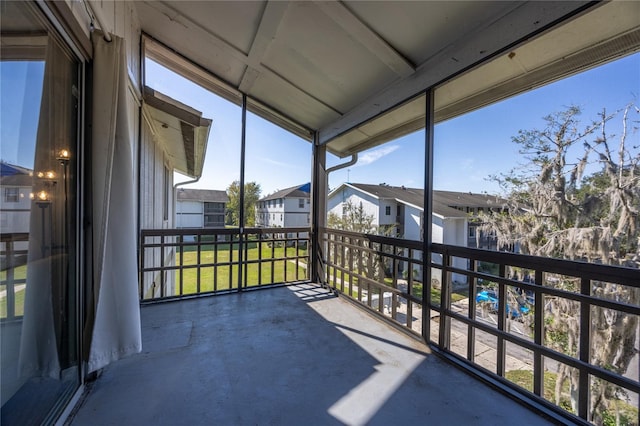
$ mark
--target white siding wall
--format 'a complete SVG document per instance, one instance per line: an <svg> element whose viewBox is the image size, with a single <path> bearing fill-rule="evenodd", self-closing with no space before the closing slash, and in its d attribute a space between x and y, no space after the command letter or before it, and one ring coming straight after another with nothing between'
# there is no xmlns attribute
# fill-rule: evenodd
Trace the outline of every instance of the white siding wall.
<svg viewBox="0 0 640 426"><path fill-rule="evenodd" d="M444 219L439 216L433 215L432 218L432 243L443 243L444 220Z"/></svg>
<svg viewBox="0 0 640 426"><path fill-rule="evenodd" d="M141 229L163 229L174 228L174 211L173 167L165 162L165 154L163 148L155 139L146 119L143 119L141 133L140 182L140 223ZM167 247L162 254L160 248L150 249L145 250L145 267L159 266L161 262L161 256L164 256L164 265L171 265L175 259L175 252L173 248ZM145 294L151 291L155 282L155 295L160 296L160 277L158 272L149 272L145 277ZM166 295L173 295L175 284L175 274L165 273ZM167 186L168 204L167 220L164 219L165 184ZM165 182L165 165L169 168Z"/></svg>
<svg viewBox="0 0 640 426"><path fill-rule="evenodd" d="M299 202L300 198L297 197L293 198L284 198L282 206L280 206L280 199L272 200L270 208L267 201L262 201L259 203L267 203L264 208L258 206L256 209L256 223L262 227L305 227L310 225L308 219L310 210L310 206L305 198L303 209L299 207Z"/></svg>
<svg viewBox="0 0 640 426"><path fill-rule="evenodd" d="M404 214L404 233L403 238L406 239L421 241L421 219L422 211L414 207L410 206L405 206Z"/></svg>
<svg viewBox="0 0 640 426"><path fill-rule="evenodd" d="M2 209L0 213L0 228L3 233L28 233L30 226L30 216L32 204L30 196L33 187L18 187L18 202L4 202L4 188L17 188L9 185L2 188L0 192L0 205Z"/></svg>
<svg viewBox="0 0 640 426"><path fill-rule="evenodd" d="M467 243L467 234L466 219L462 218L449 218L445 220L444 227L444 244L461 246L466 247ZM463 269L467 268L467 259L454 258L452 266ZM467 283L466 275L454 274L452 276L453 283Z"/></svg>
<svg viewBox="0 0 640 426"><path fill-rule="evenodd" d="M308 199L304 199L304 203L302 208L299 207L299 202L300 198L285 198L284 201L285 214L284 219L284 227L303 227L310 226L308 220L310 209L310 204L306 204Z"/></svg>
<svg viewBox="0 0 640 426"><path fill-rule="evenodd" d="M275 199L270 201L271 204L269 206L269 201L265 202L267 203L266 207L262 210L262 214L266 214L266 216L263 220L264 227L283 227L284 221L284 202L281 208L279 199Z"/></svg>
<svg viewBox="0 0 640 426"><path fill-rule="evenodd" d="M140 209L138 213L142 230L174 227L173 191L168 191L168 220L164 221L164 184L172 188L173 182L172 165L169 164L168 182L164 176L165 155L153 138L147 122L139 123L140 95L141 91L140 58L140 42L141 30L134 2L116 1L92 1L91 6L100 11L106 21L104 30L123 38L126 51L126 60L129 79L127 83L129 88L127 100L129 111L130 134L132 142L132 152L134 176L138 175L135 169L140 163L140 182L132 182L136 191L140 191ZM89 38L89 22L83 3L66 0L73 14L84 31ZM162 254L157 250L148 252L145 256L145 266L158 265L161 255L170 260L173 259L173 252L169 249ZM159 284L158 276L146 282L155 281ZM141 126L141 139L138 139L138 130ZM137 158L139 147L141 157Z"/></svg>
<svg viewBox="0 0 640 426"><path fill-rule="evenodd" d="M373 215L373 225L380 225L379 219L380 220L378 204L378 199L367 194L357 191L352 188L347 187L336 193L328 199L327 206L328 212L333 213L340 217L342 216L342 205L349 202L356 207L359 207L361 203L364 210L367 215Z"/></svg>
<svg viewBox="0 0 640 426"><path fill-rule="evenodd" d="M141 30L134 2L124 1L91 1L91 6L95 9L101 10L108 31L122 37L125 41L127 66L133 87L139 90L141 81L139 73L140 65L140 40ZM83 28L89 28L89 24L84 6L79 2L66 0L71 5L71 9Z"/></svg>
<svg viewBox="0 0 640 426"><path fill-rule="evenodd" d="M156 142L146 121L147 120L143 120L142 137L141 161L140 166L141 186L140 190L141 206L141 229L161 229L173 227L173 208L172 204L173 196L173 191L169 190L169 211L168 220L164 221L164 207L163 203L164 197L165 173L165 156L162 147ZM168 174L168 185L172 190L173 184L173 174L170 170Z"/></svg>
<svg viewBox="0 0 640 426"><path fill-rule="evenodd" d="M383 201L379 201L378 218L379 216L379 225L392 225L396 224L397 203L393 201L385 200L381 200ZM386 208L389 207L389 215L386 215Z"/></svg>
<svg viewBox="0 0 640 426"><path fill-rule="evenodd" d="M204 203L200 201L176 201L176 222L175 224L177 228L204 228Z"/></svg>

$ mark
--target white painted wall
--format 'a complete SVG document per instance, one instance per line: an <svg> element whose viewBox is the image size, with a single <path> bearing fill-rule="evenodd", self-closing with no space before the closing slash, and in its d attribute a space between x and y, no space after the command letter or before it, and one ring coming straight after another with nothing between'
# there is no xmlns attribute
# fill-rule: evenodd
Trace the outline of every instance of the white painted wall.
<svg viewBox="0 0 640 426"><path fill-rule="evenodd" d="M178 200L176 203L176 213L175 226L178 228L204 228L204 203L200 201L184 200Z"/></svg>
<svg viewBox="0 0 640 426"><path fill-rule="evenodd" d="M327 208L329 213L333 213L340 217L342 216L342 207L343 203L352 202L350 203L358 208L361 204L366 214L373 216L373 225L380 225L380 209L378 205L379 201L378 199L374 197L356 190L350 187L344 187L339 191L334 193L327 201Z"/></svg>
<svg viewBox="0 0 640 426"><path fill-rule="evenodd" d="M404 233L403 238L412 240L421 241L421 219L422 211L412 206L405 206L404 213Z"/></svg>
<svg viewBox="0 0 640 426"><path fill-rule="evenodd" d="M379 221L378 225L384 226L385 225L394 225L397 223L396 218L397 208L397 204L395 201L387 200L379 200L379 206L378 213ZM386 215L386 208L389 207L390 213L389 215Z"/></svg>
<svg viewBox="0 0 640 426"><path fill-rule="evenodd" d="M466 247L467 245L467 220L464 218L447 218L444 222L444 244L461 246ZM454 258L453 261L452 266L462 269L466 269L468 264L467 259ZM453 273L452 277L453 283L466 283L468 278L464 275Z"/></svg>
<svg viewBox="0 0 640 426"><path fill-rule="evenodd" d="M126 61L129 78L127 82L129 89L127 96L127 101L129 108L129 131L132 142L131 153L133 160L134 176L138 176L136 169L140 163L140 181L131 182L136 192L140 190L140 209L137 213L140 219L141 229L153 229L173 227L173 203L172 190L169 194L169 205L168 220L164 221L163 193L165 155L156 142L148 125L139 121L141 104L140 45L141 30L134 3L121 1L92 1L91 6L99 11L105 20L105 31L112 33L124 39ZM89 22L84 3L66 0L74 16L89 39ZM160 256L173 260L173 250L168 248L164 254L157 249L148 251L145 255L145 266L160 265ZM159 282L158 276L145 280L148 284L154 281ZM169 173L168 185L173 185L173 175ZM139 148L141 157L137 158ZM169 280L173 274L168 274ZM139 138L139 127L141 130Z"/></svg>
<svg viewBox="0 0 640 426"><path fill-rule="evenodd" d="M30 216L32 205L30 194L33 187L18 187L18 202L5 202L4 197L4 190L7 188L17 188L14 186L2 186L0 193L0 205L2 210L0 213L0 228L3 233L28 233L30 226Z"/></svg>
<svg viewBox="0 0 640 426"><path fill-rule="evenodd" d="M310 222L308 220L310 212L310 198L285 198L283 203L285 212L284 219L284 227L303 227L310 226ZM303 208L300 207L300 200L303 199Z"/></svg>
<svg viewBox="0 0 640 426"><path fill-rule="evenodd" d="M300 198L297 197L293 198L284 198L281 207L279 199L273 200L271 206L267 204L264 208L259 206L256 207L256 225L262 227L305 227L310 226L309 216L310 212L310 203L308 203L309 198L304 198L304 206L300 209L299 202Z"/></svg>

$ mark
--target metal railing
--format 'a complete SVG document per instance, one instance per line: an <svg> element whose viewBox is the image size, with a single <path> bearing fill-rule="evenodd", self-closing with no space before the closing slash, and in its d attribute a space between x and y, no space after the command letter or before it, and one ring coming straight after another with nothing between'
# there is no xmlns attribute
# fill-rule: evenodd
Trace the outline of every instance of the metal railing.
<svg viewBox="0 0 640 426"><path fill-rule="evenodd" d="M633 376L617 370L614 365L600 365L594 345L623 345L619 340L602 343L594 329L602 317L628 322L626 344L638 344L640 270L635 269L438 244L431 244L431 283L423 286L422 242L325 229L322 233L326 284L405 330L420 336L447 356L546 408L576 421L595 421L590 410L594 404L594 392L610 392L607 396L624 402L628 424L639 424L637 407L640 384L637 370ZM600 291L606 286L611 292Z"/></svg>
<svg viewBox="0 0 640 426"><path fill-rule="evenodd" d="M180 229L142 230L140 244L139 293L142 302L234 291L271 285L291 283L309 280L308 265L309 228L245 228L243 233L238 229Z"/></svg>
<svg viewBox="0 0 640 426"><path fill-rule="evenodd" d="M24 297L24 287L26 284L26 265L27 261L29 233L1 233L0 238L0 320L4 321L16 319L23 317Z"/></svg>
<svg viewBox="0 0 640 426"><path fill-rule="evenodd" d="M359 233L326 229L323 233L323 241L325 249L325 282L333 288L349 296L370 309L377 314L390 319L419 335L421 328L421 318L415 317L419 314L417 307L422 307L422 285L421 281L422 261L422 246L420 242Z"/></svg>

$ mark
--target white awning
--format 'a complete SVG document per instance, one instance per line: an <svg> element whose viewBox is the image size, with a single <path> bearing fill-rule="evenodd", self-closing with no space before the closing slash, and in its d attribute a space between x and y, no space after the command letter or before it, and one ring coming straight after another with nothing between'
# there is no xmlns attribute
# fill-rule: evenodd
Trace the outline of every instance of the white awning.
<svg viewBox="0 0 640 426"><path fill-rule="evenodd" d="M148 122L155 136L164 148L175 170L194 179L200 177L202 173L208 138L212 123L211 119L203 118L202 113L146 86L143 92L143 113Z"/></svg>

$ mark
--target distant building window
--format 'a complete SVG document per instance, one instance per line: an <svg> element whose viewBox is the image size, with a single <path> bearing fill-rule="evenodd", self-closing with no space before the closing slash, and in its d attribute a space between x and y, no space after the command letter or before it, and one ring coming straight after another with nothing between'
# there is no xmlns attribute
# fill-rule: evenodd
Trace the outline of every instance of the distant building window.
<svg viewBox="0 0 640 426"><path fill-rule="evenodd" d="M468 233L469 238L475 238L476 236L476 227L474 226L469 226Z"/></svg>
<svg viewBox="0 0 640 426"><path fill-rule="evenodd" d="M391 212L391 206L386 206L385 209L385 214L386 216L390 216Z"/></svg>
<svg viewBox="0 0 640 426"><path fill-rule="evenodd" d="M280 216L280 220L283 221L283 216L282 213Z"/></svg>
<svg viewBox="0 0 640 426"><path fill-rule="evenodd" d="M207 213L224 213L225 206L224 203L210 202L204 202L204 212Z"/></svg>
<svg viewBox="0 0 640 426"><path fill-rule="evenodd" d="M4 201L8 203L12 203L19 202L19 188L7 187L4 192Z"/></svg>
<svg viewBox="0 0 640 426"><path fill-rule="evenodd" d="M400 204L398 204L396 209L397 213L396 215L399 216L401 215L401 208Z"/></svg>
<svg viewBox="0 0 640 426"><path fill-rule="evenodd" d="M283 205L283 200L281 197L279 200L279 207L282 207Z"/></svg>
<svg viewBox="0 0 640 426"><path fill-rule="evenodd" d="M310 199L306 199L306 204L309 205L310 203Z"/></svg>
<svg viewBox="0 0 640 426"><path fill-rule="evenodd" d="M305 200L303 199L299 199L299 208L304 208L305 202Z"/></svg>

